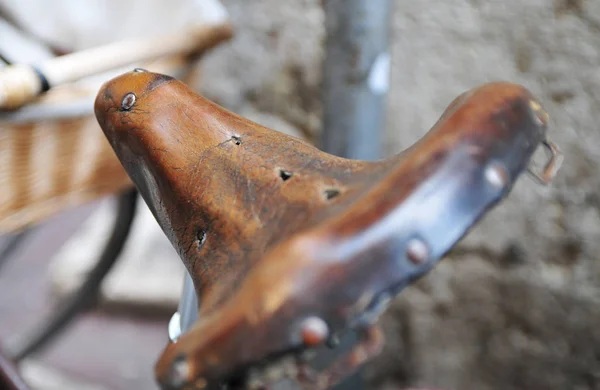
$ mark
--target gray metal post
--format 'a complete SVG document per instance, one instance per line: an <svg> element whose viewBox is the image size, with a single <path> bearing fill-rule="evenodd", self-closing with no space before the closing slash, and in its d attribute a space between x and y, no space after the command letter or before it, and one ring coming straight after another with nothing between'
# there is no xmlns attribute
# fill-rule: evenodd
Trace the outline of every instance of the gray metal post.
<svg viewBox="0 0 600 390"><path fill-rule="evenodd" d="M178 307L178 311L173 314L168 326L168 331L169 337L172 341L176 341L180 336L180 335L189 331L196 321L198 317L198 300L191 277L186 269L184 278L184 282L181 296Z"/></svg>
<svg viewBox="0 0 600 390"><path fill-rule="evenodd" d="M182 295L182 299L180 301L178 309L180 316L181 331L184 333L188 331L195 323L198 317L198 300L192 279L188 272L186 270Z"/></svg>
<svg viewBox="0 0 600 390"><path fill-rule="evenodd" d="M384 121L385 98L388 90L390 57L388 49L389 22L390 16L390 0L324 0L327 32L326 55L324 66L323 92L324 106L322 148L329 153L350 158L373 160L381 157L381 137Z"/></svg>
<svg viewBox="0 0 600 390"><path fill-rule="evenodd" d="M365 160L375 160L381 157L381 142L384 125L384 115L385 101L389 85L390 56L388 48L389 23L391 11L390 0L324 0L324 5L326 24L326 56L324 64L323 85L323 120L322 149L329 153L344 157ZM335 350L321 354L316 363L320 365L351 348L356 341L356 333L351 333L346 335ZM334 390L361 390L366 387L360 370L336 386Z"/></svg>

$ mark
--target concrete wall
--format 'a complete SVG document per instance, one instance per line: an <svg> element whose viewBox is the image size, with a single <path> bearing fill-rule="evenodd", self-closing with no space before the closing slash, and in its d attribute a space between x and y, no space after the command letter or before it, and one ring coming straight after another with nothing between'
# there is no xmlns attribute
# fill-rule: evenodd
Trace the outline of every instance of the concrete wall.
<svg viewBox="0 0 600 390"><path fill-rule="evenodd" d="M551 187L543 188L524 176L504 203L492 213L461 243L459 249L423 280L403 293L382 321L389 341L385 352L369 369L374 389L393 384L424 384L464 390L509 389L600 389L600 248L599 185L600 137L595 116L600 110L600 0L395 0L394 5L392 37L392 85L387 116L386 154L398 152L422 136L456 95L482 82L505 80L524 84L539 96L551 117L550 137L565 151L565 165ZM320 127L320 81L324 34L321 1L223 0L239 31L234 41L213 53L203 66L208 76L200 86L209 97L241 113L258 111L269 114L307 134L316 134Z"/></svg>

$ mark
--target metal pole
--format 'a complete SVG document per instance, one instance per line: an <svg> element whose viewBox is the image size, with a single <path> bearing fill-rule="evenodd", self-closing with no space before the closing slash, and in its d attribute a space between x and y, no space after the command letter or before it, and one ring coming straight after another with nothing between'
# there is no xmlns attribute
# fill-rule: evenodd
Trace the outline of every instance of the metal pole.
<svg viewBox="0 0 600 390"><path fill-rule="evenodd" d="M182 292L178 307L178 311L173 314L168 326L168 332L170 340L174 342L179 338L181 334L185 333L190 330L198 318L198 300L191 276L187 271L185 271L184 282Z"/></svg>
<svg viewBox="0 0 600 390"><path fill-rule="evenodd" d="M388 49L389 19L391 11L390 0L324 0L326 28L326 55L324 63L323 86L323 119L322 148L326 152L348 158L367 160L375 160L381 158L381 143L384 121L384 107L389 84L390 55ZM351 348L357 341L355 332L350 332L334 350L326 351L320 355L315 363L319 366ZM366 387L360 369L356 374L351 376L336 386L333 390L361 390Z"/></svg>
<svg viewBox="0 0 600 390"><path fill-rule="evenodd" d="M390 0L326 0L324 3L327 35L323 82L324 90L324 107L322 148L329 153L350 158L373 160L381 157L381 136L383 129L385 99L388 91L390 58L388 47Z"/></svg>
<svg viewBox="0 0 600 390"><path fill-rule="evenodd" d="M187 332L194 324L198 317L198 300L192 279L188 272L186 270L182 298L179 305L178 311L180 314L180 321L182 334L183 333Z"/></svg>

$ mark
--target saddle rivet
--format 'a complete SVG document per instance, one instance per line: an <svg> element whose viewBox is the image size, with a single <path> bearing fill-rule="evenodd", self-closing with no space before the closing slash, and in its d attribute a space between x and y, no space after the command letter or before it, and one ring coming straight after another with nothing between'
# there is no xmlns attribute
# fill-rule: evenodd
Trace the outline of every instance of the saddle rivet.
<svg viewBox="0 0 600 390"><path fill-rule="evenodd" d="M137 67L139 68L134 68L133 72L138 73L148 72L146 71L148 70L141 68Z"/></svg>
<svg viewBox="0 0 600 390"><path fill-rule="evenodd" d="M184 357L179 357L174 361L172 365L169 379L170 383L173 387L181 387L187 382L190 375L191 370L190 365Z"/></svg>
<svg viewBox="0 0 600 390"><path fill-rule="evenodd" d="M129 111L134 105L136 101L136 95L133 93L127 93L124 97L121 104L121 109L125 111Z"/></svg>
<svg viewBox="0 0 600 390"><path fill-rule="evenodd" d="M195 388L198 389L202 389L206 388L208 384L206 379L201 377L198 377L194 383Z"/></svg>
<svg viewBox="0 0 600 390"><path fill-rule="evenodd" d="M323 319L315 316L306 318L301 325L301 336L303 343L307 346L314 346L320 344L326 340L329 334L329 330L328 326Z"/></svg>
<svg viewBox="0 0 600 390"><path fill-rule="evenodd" d="M539 103L533 100L529 100L529 105L533 115L532 116L537 126L547 126L547 125L549 121L549 116L548 114L542 107Z"/></svg>
<svg viewBox="0 0 600 390"><path fill-rule="evenodd" d="M497 163L492 163L486 167L484 173L486 181L492 186L499 189L505 187L508 182L508 175L505 168L501 164Z"/></svg>
<svg viewBox="0 0 600 390"><path fill-rule="evenodd" d="M416 265L421 264L427 261L429 257L429 249L425 242L421 239L413 238L408 242L406 252L407 257L412 263Z"/></svg>

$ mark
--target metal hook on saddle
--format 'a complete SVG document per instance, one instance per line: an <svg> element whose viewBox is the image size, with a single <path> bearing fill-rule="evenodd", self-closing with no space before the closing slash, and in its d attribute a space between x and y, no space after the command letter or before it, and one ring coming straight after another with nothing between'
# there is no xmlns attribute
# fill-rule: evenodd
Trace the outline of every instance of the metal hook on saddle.
<svg viewBox="0 0 600 390"><path fill-rule="evenodd" d="M530 165L527 170L530 175L540 183L544 185L550 184L557 174L562 164L564 158L563 154L557 145L551 141L546 139L542 143L546 153L548 160L544 165L543 169L539 172L533 169L536 168Z"/></svg>

